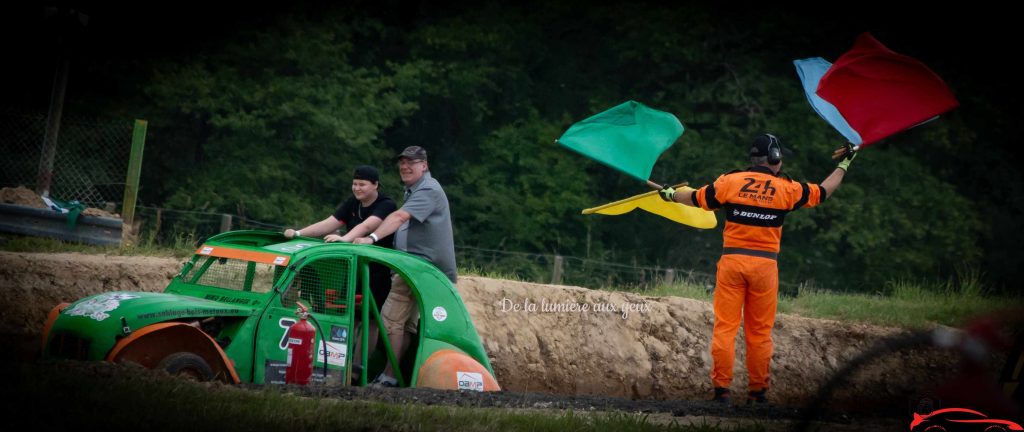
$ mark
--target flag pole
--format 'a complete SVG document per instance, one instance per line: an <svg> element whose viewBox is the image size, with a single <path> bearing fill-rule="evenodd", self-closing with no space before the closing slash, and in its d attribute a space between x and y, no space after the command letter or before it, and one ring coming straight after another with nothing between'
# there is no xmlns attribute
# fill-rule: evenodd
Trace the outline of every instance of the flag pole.
<svg viewBox="0 0 1024 432"><path fill-rule="evenodd" d="M582 210L582 214L591 214L603 209L631 201L643 198L655 194L656 190L643 193L596 207ZM656 186L658 190L663 189L662 186L648 180L649 184ZM688 186L689 182L683 182L673 186L676 187Z"/></svg>

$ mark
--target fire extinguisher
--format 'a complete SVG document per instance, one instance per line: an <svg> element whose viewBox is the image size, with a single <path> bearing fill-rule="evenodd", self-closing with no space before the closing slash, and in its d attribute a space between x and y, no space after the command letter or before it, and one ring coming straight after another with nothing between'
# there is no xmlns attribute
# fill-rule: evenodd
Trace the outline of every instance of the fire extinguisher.
<svg viewBox="0 0 1024 432"><path fill-rule="evenodd" d="M289 328L287 338L287 364L285 376L285 383L304 385L309 383L312 373L314 354L314 341L315 331L313 327L307 320L309 316L308 310L302 303L297 303L299 307L296 312L300 320Z"/></svg>

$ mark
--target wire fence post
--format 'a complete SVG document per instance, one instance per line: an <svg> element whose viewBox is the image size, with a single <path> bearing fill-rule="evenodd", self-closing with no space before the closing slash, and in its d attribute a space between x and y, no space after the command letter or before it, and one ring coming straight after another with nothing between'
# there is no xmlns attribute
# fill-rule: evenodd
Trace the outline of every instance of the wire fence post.
<svg viewBox="0 0 1024 432"><path fill-rule="evenodd" d="M554 258L554 267L552 273L552 277L551 284L561 284L563 271L563 263L564 261L562 256L556 255Z"/></svg>
<svg viewBox="0 0 1024 432"><path fill-rule="evenodd" d="M153 238L159 238L162 222L162 215L163 209L158 208L156 211L155 224L153 232Z"/></svg>
<svg viewBox="0 0 1024 432"><path fill-rule="evenodd" d="M135 201L138 197L138 179L142 169L142 151L145 146L145 129L147 124L145 120L135 120L135 125L132 129L131 142L131 152L128 156L128 174L125 175L125 195L124 200L121 205L121 219L129 226L135 221Z"/></svg>
<svg viewBox="0 0 1024 432"><path fill-rule="evenodd" d="M673 284L674 280L674 269L670 268L669 268L665 270L664 282L667 286Z"/></svg>
<svg viewBox="0 0 1024 432"><path fill-rule="evenodd" d="M49 108L46 120L46 126L36 184L36 191L40 196L49 197L53 178L54 162L57 146L66 87L67 86L70 58L65 49L68 42L62 40L58 58L58 64L53 83Z"/></svg>
<svg viewBox="0 0 1024 432"><path fill-rule="evenodd" d="M122 219L127 226L131 227L134 220L135 209L141 168L141 164L148 122L136 119L134 124L132 138L128 169L126 179L122 209Z"/></svg>
<svg viewBox="0 0 1024 432"><path fill-rule="evenodd" d="M231 230L232 224L232 215L228 214L222 214L221 217L220 228L220 232L226 232Z"/></svg>

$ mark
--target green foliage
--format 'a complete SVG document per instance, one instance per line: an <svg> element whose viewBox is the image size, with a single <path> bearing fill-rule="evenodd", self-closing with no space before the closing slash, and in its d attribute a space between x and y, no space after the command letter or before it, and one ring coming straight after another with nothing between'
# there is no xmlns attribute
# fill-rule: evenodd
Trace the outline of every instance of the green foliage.
<svg viewBox="0 0 1024 432"><path fill-rule="evenodd" d="M857 281L865 286L878 285L894 277L933 274L942 271L948 272L958 265L976 265L982 253L974 241L983 229L978 212L969 200L959 195L952 186L936 178L917 162L895 149L881 148L864 152L852 166L849 174L851 181L845 182L834 197L815 210L798 212L787 219L784 267L797 273L800 279L828 280L828 274L838 272L859 276ZM789 253L794 250L813 252L809 254ZM846 288L859 288L855 282Z"/></svg>
<svg viewBox="0 0 1024 432"><path fill-rule="evenodd" d="M303 20L289 19L267 30L250 32L210 52L160 66L145 91L154 100L152 116L166 120L154 128L152 142L159 154L171 150L167 157L185 157L164 180L165 205L171 208L213 210L282 221L311 221L347 197L352 168L359 164L388 162L392 152L380 145L381 132L418 107L409 100L409 84L418 80L423 68L421 64L401 65L386 64L363 66L353 60L359 55L353 39L381 37L379 24L371 20L326 20L311 27ZM193 140L191 152L182 154L163 146L189 134ZM185 127L192 119L201 126L199 135ZM385 177L389 185L396 185L393 175Z"/></svg>
<svg viewBox="0 0 1024 432"><path fill-rule="evenodd" d="M391 157L406 145L423 145L430 153L431 172L444 185L452 204L457 243L462 245L713 271L721 246L721 220L716 230L698 231L641 212L614 217L580 215L579 210L647 191L635 180L557 147L552 141L572 123L631 98L677 115L686 127L685 135L656 164L652 180L703 185L725 172L746 166L746 145L757 133L774 132L796 153L786 157L784 170L799 181L821 182L832 170L831 152L843 139L814 113L805 99L790 60L811 55L838 56L853 36L819 29L802 31L801 17L761 11L725 11L708 6L656 7L611 4L579 7L571 2L511 4L496 2L474 7L448 7L410 12L395 4L314 15L287 14L275 22L237 34L194 55L158 62L144 88L150 102L140 109L151 120L141 199L168 208L231 213L288 226L320 221L349 194L350 174L354 166L368 162L381 168L384 191L400 198L401 187ZM1020 179L998 152L967 153L962 162L976 173L965 181L957 161L964 148L982 148L1005 136L973 126L982 117L996 114L979 100L980 113L957 112L873 146L859 156L838 193L819 208L797 211L787 218L780 267L783 280L861 291L898 277L946 278L960 265L985 266L988 274L1007 281L1020 254L986 253L1004 231L1017 238L1012 227L1024 209L1011 193L1020 193L1020 181L1002 186L1000 179Z"/></svg>
<svg viewBox="0 0 1024 432"><path fill-rule="evenodd" d="M494 131L479 143L479 159L465 161L465 168L459 171L452 186L453 206L462 213L460 234L476 239L477 244L512 250L575 250L583 237L583 217L578 211L593 202L583 164L578 163L577 157L548 142L547 138L559 134L559 127L529 118Z"/></svg>

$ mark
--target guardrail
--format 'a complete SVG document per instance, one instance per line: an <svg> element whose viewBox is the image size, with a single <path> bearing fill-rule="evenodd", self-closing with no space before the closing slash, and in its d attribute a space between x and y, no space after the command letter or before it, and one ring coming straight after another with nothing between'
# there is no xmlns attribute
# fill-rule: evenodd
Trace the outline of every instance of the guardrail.
<svg viewBox="0 0 1024 432"><path fill-rule="evenodd" d="M65 241L76 242L97 245L121 245L123 224L121 219L95 216L78 215L73 229L69 226L68 215L48 209L44 209L6 204L0 204L0 231L22 235L53 238Z"/></svg>

